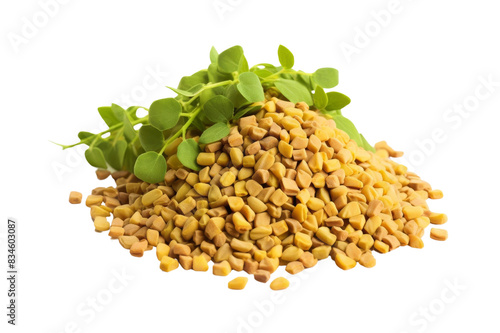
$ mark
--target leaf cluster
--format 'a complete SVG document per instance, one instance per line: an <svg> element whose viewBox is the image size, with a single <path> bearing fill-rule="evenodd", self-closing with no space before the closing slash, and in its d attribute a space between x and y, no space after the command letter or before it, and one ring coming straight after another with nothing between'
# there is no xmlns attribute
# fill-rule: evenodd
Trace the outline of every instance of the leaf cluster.
<svg viewBox="0 0 500 333"><path fill-rule="evenodd" d="M373 149L350 121L341 114L341 110L351 102L348 96L334 91L324 91L338 85L338 71L333 68L319 68L313 74L294 69L294 55L285 47L280 45L278 49L279 66L263 63L250 67L245 57L242 47L237 45L219 53L212 47L210 54L210 64L207 68L182 78L177 87L167 87L178 95L173 98L166 98L154 101L149 108L134 106L126 110L116 104L98 108L99 114L109 128L101 133L82 132L78 134L80 142L69 146L61 145L64 149L81 144L89 145L84 155L91 166L105 169L110 167L116 170L128 170L144 181L154 183L162 181L167 169L167 161L164 153L169 145L174 144L178 138L183 138L176 148L178 161L191 170L201 170L196 161L201 146L217 141L229 134L231 125L239 118L258 112L261 107L258 103L265 101L265 91L274 90L293 103L304 102L335 120L339 128L347 132L359 145L371 150ZM139 119L136 114L139 108L147 109L148 115ZM134 129L137 124L142 124L138 130Z"/></svg>

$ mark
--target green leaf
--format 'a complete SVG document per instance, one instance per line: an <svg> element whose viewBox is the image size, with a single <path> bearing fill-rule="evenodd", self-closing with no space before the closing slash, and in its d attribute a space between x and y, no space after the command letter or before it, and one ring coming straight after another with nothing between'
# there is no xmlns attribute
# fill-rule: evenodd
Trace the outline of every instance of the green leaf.
<svg viewBox="0 0 500 333"><path fill-rule="evenodd" d="M240 58L241 58L243 54L243 50L241 46L236 45L226 50L219 54L217 62L218 64L218 70L223 73L231 73L237 71L239 67L240 62Z"/></svg>
<svg viewBox="0 0 500 333"><path fill-rule="evenodd" d="M85 152L85 157L89 164L95 167L105 169L107 168L107 164L103 153L101 149L97 147L89 147Z"/></svg>
<svg viewBox="0 0 500 333"><path fill-rule="evenodd" d="M319 85L324 88L332 88L338 85L339 80L338 76L338 72L336 69L332 68L320 68L313 73L312 77L315 82Z"/></svg>
<svg viewBox="0 0 500 333"><path fill-rule="evenodd" d="M280 45L278 49L278 53L279 61L282 67L286 69L290 69L293 67L294 63L294 57L292 53L289 49L282 45Z"/></svg>
<svg viewBox="0 0 500 333"><path fill-rule="evenodd" d="M123 116L123 131L125 138L128 142L130 142L134 140L137 134L132 125L129 119L129 118L128 114L124 113Z"/></svg>
<svg viewBox="0 0 500 333"><path fill-rule="evenodd" d="M365 150L375 152L375 150L368 142L364 136L360 133L360 137L362 144L362 146Z"/></svg>
<svg viewBox="0 0 500 333"><path fill-rule="evenodd" d="M239 75L239 82L236 87L246 100L250 102L259 102L264 100L265 98L262 86L259 77L255 73L251 72L247 72Z"/></svg>
<svg viewBox="0 0 500 333"><path fill-rule="evenodd" d="M233 84L227 86L225 90L224 96L226 96L233 104L235 108L238 108L246 104L248 104L248 102L245 97L241 94L237 88L237 86Z"/></svg>
<svg viewBox="0 0 500 333"><path fill-rule="evenodd" d="M232 74L222 73L218 70L218 68L217 64L210 64L207 71L208 75L209 82L216 83L214 82L219 82L233 79Z"/></svg>
<svg viewBox="0 0 500 333"><path fill-rule="evenodd" d="M163 155L153 151L149 151L142 154L138 157L135 163L134 170L134 174L139 178L144 181L152 184L162 182L164 178L167 168L166 160Z"/></svg>
<svg viewBox="0 0 500 333"><path fill-rule="evenodd" d="M203 107L204 111L204 115L208 118L207 119L214 123L221 122L227 122L232 118L234 110L234 104L226 96L218 95L213 97L206 102Z"/></svg>
<svg viewBox="0 0 500 333"><path fill-rule="evenodd" d="M94 136L96 135L90 132L82 131L81 130L78 134L78 138L81 140L83 140L93 136ZM90 141L89 142L90 144Z"/></svg>
<svg viewBox="0 0 500 333"><path fill-rule="evenodd" d="M136 114L138 109L143 107L137 106L132 106L128 108L127 107L126 113L134 120L138 119Z"/></svg>
<svg viewBox="0 0 500 333"><path fill-rule="evenodd" d="M261 110L262 106L258 105L254 105L256 106L249 106L237 111L233 118L233 120L236 120L248 114L249 115L253 114Z"/></svg>
<svg viewBox="0 0 500 333"><path fill-rule="evenodd" d="M341 93L337 92L329 92L327 93L328 99L328 103L326 107L325 108L330 111L335 110L339 110L343 108L348 105L351 101L351 99L347 96Z"/></svg>
<svg viewBox="0 0 500 333"><path fill-rule="evenodd" d="M167 86L167 88L172 90L180 95L187 97L191 97L195 95L195 93L188 91Z"/></svg>
<svg viewBox="0 0 500 333"><path fill-rule="evenodd" d="M323 109L327 106L328 102L328 97L323 88L319 86L317 86L315 90L314 96L314 105L315 105L317 109Z"/></svg>
<svg viewBox="0 0 500 333"><path fill-rule="evenodd" d="M310 91L303 85L296 81L285 79L278 79L275 83L276 88L289 100L294 103L303 102L307 103L307 104L312 106L313 102Z"/></svg>
<svg viewBox="0 0 500 333"><path fill-rule="evenodd" d="M147 151L155 151L161 149L164 143L163 133L150 125L143 125L139 130L139 139L143 148Z"/></svg>
<svg viewBox="0 0 500 333"><path fill-rule="evenodd" d="M181 142L177 149L177 156L179 160L184 166L193 170L197 171L201 170L200 166L197 163L197 157L200 152L200 149L198 144L195 140L191 138Z"/></svg>
<svg viewBox="0 0 500 333"><path fill-rule="evenodd" d="M208 83L208 75L207 70L201 70L189 76L186 76L182 77L177 88L185 91L189 91L189 89L196 85L201 83L204 84Z"/></svg>
<svg viewBox="0 0 500 333"><path fill-rule="evenodd" d="M254 73L261 78L265 78L273 74L274 73L266 69L261 69L257 68L253 70L253 74Z"/></svg>
<svg viewBox="0 0 500 333"><path fill-rule="evenodd" d="M202 144L206 144L210 143L215 142L229 135L230 129L226 123L221 122L217 122L203 132L199 139L199 143Z"/></svg>
<svg viewBox="0 0 500 333"><path fill-rule="evenodd" d="M214 46L213 45L210 51L210 60L212 64L213 64L217 63L218 57L218 53Z"/></svg>
<svg viewBox="0 0 500 333"><path fill-rule="evenodd" d="M238 68L238 73L242 73L250 71L249 70L249 66L246 58L243 54L240 59L240 62Z"/></svg>
<svg viewBox="0 0 500 333"><path fill-rule="evenodd" d="M333 119L335 122L338 128L342 130L348 134L350 138L357 142L358 146L362 146L362 141L359 133L355 126L350 120L343 116L339 114L335 114L334 116L333 114Z"/></svg>
<svg viewBox="0 0 500 333"><path fill-rule="evenodd" d="M134 166L137 158L137 154L134 149L134 148L129 145L128 144L125 154L123 163L123 167L128 171L132 173L134 172Z"/></svg>
<svg viewBox="0 0 500 333"><path fill-rule="evenodd" d="M113 146L111 146L109 150L105 153L107 162L116 170L121 170L123 167L124 159L126 151L128 144L124 141L121 140L116 142Z"/></svg>
<svg viewBox="0 0 500 333"><path fill-rule="evenodd" d="M113 113L115 118L120 122L123 120L123 117L126 112L122 107L116 104L112 104L111 107L111 109Z"/></svg>
<svg viewBox="0 0 500 333"><path fill-rule="evenodd" d="M176 125L182 112L182 108L179 102L173 98L165 98L153 102L150 107L149 112L149 120L150 124L156 128L161 131L169 129Z"/></svg>
<svg viewBox="0 0 500 333"><path fill-rule="evenodd" d="M116 114L113 111L111 107L106 106L104 107L100 107L99 106L98 111L102 119L104 120L108 127L110 127L117 124L121 122L121 118L117 118Z"/></svg>

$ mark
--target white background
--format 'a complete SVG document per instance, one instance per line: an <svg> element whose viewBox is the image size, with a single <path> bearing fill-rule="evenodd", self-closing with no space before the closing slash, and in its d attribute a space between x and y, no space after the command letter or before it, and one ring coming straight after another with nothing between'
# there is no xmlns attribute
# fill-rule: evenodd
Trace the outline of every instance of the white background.
<svg viewBox="0 0 500 333"><path fill-rule="evenodd" d="M498 136L500 96L500 60L498 8L492 0L460 1L263 1L259 0L137 1L71 1L48 8L52 15L48 18L38 1L2 1L0 8L1 36L0 89L2 109L1 150L1 268L6 272L6 219L10 216L19 220L19 292L18 327L6 325L7 280L0 282L1 325L9 332L142 332L147 331L262 332L318 330L333 332L412 332L477 331L498 332L499 293L498 252L499 217L498 212ZM405 151L405 163L445 194L445 198L431 203L431 210L448 213L449 241L443 242L430 241L427 230L424 249L403 248L385 255L376 254L377 266L371 270L359 267L344 273L329 258L295 277L289 290L277 293L250 278L246 290L239 292L227 290L228 280L246 273L233 273L228 277L215 277L208 273L178 270L168 274L160 271L153 251L135 259L105 234L95 234L87 207L68 205L68 194L72 189L88 194L93 187L104 185L95 178L94 169L83 162L80 150L63 152L49 141L73 143L79 130L97 130L101 126L96 107L116 103L149 106L153 100L171 95L164 85L176 86L179 79L209 65L208 53L212 44L220 51L237 43L243 46L250 64L277 61L276 47L283 43L295 53L296 67L308 71L327 66L339 69L341 82L337 89L351 97L352 103L344 111L371 143L386 139L394 148ZM98 298L95 310L89 305L93 298ZM282 269L272 277L288 275ZM128 275L124 283L115 275ZM29 22L39 25L29 32ZM157 72L157 80L151 79L150 72Z"/></svg>

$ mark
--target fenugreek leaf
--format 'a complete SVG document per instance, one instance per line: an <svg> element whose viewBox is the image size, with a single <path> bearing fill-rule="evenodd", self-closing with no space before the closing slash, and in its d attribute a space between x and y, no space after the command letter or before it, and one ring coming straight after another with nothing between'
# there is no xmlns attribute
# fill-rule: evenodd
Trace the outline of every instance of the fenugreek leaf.
<svg viewBox="0 0 500 333"><path fill-rule="evenodd" d="M201 168L197 163L197 157L200 152L200 149L198 144L194 139L190 138L191 139L184 140L180 143L177 149L177 155L180 162L186 167L191 169L198 172Z"/></svg>
<svg viewBox="0 0 500 333"><path fill-rule="evenodd" d="M347 96L341 93L337 92L329 92L327 93L328 99L328 103L325 108L325 109L330 111L335 110L339 110L343 108L348 105L351 101L351 99Z"/></svg>
<svg viewBox="0 0 500 333"><path fill-rule="evenodd" d="M228 125L227 124L227 123L222 122L218 122L213 125L204 131L203 132L199 139L199 143L202 144L206 144L210 143L215 142L225 137L229 134L230 130Z"/></svg>
<svg viewBox="0 0 500 333"><path fill-rule="evenodd" d="M169 129L176 125L182 112L182 108L179 102L173 98L165 98L153 102L149 109L149 121L152 126L161 131Z"/></svg>
<svg viewBox="0 0 500 333"><path fill-rule="evenodd" d="M259 111L262 107L260 105L256 105L254 106L248 106L241 109L237 111L233 117L233 120L236 120L246 115L250 115L255 113Z"/></svg>
<svg viewBox="0 0 500 333"><path fill-rule="evenodd" d="M227 97L220 95L216 95L207 101L203 106L204 114L207 118L209 120L214 123L221 122L226 122L230 120L233 115L234 107L233 103Z"/></svg>
<svg viewBox="0 0 500 333"><path fill-rule="evenodd" d="M362 146L365 150L375 152L375 150L368 142L364 136L360 133L360 137L362 144Z"/></svg>
<svg viewBox="0 0 500 333"><path fill-rule="evenodd" d="M149 151L142 154L137 157L134 168L134 174L139 178L144 181L152 184L157 183L163 181L167 168L165 157L163 155L153 151Z"/></svg>
<svg viewBox="0 0 500 333"><path fill-rule="evenodd" d="M327 106L328 102L328 97L323 88L319 86L316 86L315 92L313 97L314 99L314 105L315 105L317 109L323 109Z"/></svg>
<svg viewBox="0 0 500 333"><path fill-rule="evenodd" d="M336 69L332 68L320 68L313 73L312 77L313 81L317 83L319 85L324 88L331 88L335 87L338 83L339 79L338 78L338 72Z"/></svg>
<svg viewBox="0 0 500 333"><path fill-rule="evenodd" d="M121 122L121 118L117 118L111 107L107 106L103 106L105 107L100 107L99 106L98 111L102 119L104 120L108 127L110 127L117 124Z"/></svg>
<svg viewBox="0 0 500 333"><path fill-rule="evenodd" d="M296 81L291 80L287 79L278 79L274 84L285 97L289 100L294 103L303 102L307 103L307 104L312 106L313 102L310 91L303 85Z"/></svg>
<svg viewBox="0 0 500 333"><path fill-rule="evenodd" d="M191 97L195 95L195 92L192 92L180 89L167 86L167 88L172 90L180 95L187 97Z"/></svg>
<svg viewBox="0 0 500 333"><path fill-rule="evenodd" d="M218 55L218 53L214 46L213 45L210 51L210 60L212 64L213 64L217 63Z"/></svg>
<svg viewBox="0 0 500 333"><path fill-rule="evenodd" d="M122 123L123 121L123 133L127 142L131 142L136 138L137 134L133 127L132 123L130 122L129 115L126 113L124 113Z"/></svg>
<svg viewBox="0 0 500 333"><path fill-rule="evenodd" d="M251 72L247 72L239 75L239 81L237 88L246 100L250 102L259 102L265 100L263 89L259 77L255 73Z"/></svg>
<svg viewBox="0 0 500 333"><path fill-rule="evenodd" d="M240 60L243 54L243 50L241 46L236 45L226 50L219 54L217 61L218 65L218 70L223 73L232 73L238 70L239 64L240 64Z"/></svg>
<svg viewBox="0 0 500 333"><path fill-rule="evenodd" d="M357 142L358 145L361 146L363 145L360 135L354 124L348 119L342 115L338 114L334 114L333 116L333 120L335 121L337 128L341 129L342 130L348 134L350 138Z"/></svg>
<svg viewBox="0 0 500 333"><path fill-rule="evenodd" d="M249 70L249 66L246 58L243 54L240 59L239 65L238 68L238 73L242 73L250 71Z"/></svg>
<svg viewBox="0 0 500 333"><path fill-rule="evenodd" d="M208 75L207 70L201 70L189 76L186 76L182 77L177 88L178 89L186 91L199 84L204 84L208 83Z"/></svg>
<svg viewBox="0 0 500 333"><path fill-rule="evenodd" d="M89 147L85 152L85 157L89 164L95 167L105 169L107 168L107 164L103 153L101 149L97 147Z"/></svg>
<svg viewBox="0 0 500 333"><path fill-rule="evenodd" d="M294 57L292 53L289 49L282 45L280 45L278 49L278 53L279 61L282 67L286 69L290 69L293 67L294 63Z"/></svg>
<svg viewBox="0 0 500 333"><path fill-rule="evenodd" d="M121 170L123 166L124 160L125 155L127 147L127 143L124 141L119 140L121 141L118 141L113 145L105 152L106 160L109 164L112 167L117 170Z"/></svg>
<svg viewBox="0 0 500 333"><path fill-rule="evenodd" d="M163 133L154 127L150 125L143 125L139 130L139 139L143 148L147 151L156 151L163 147L164 142Z"/></svg>

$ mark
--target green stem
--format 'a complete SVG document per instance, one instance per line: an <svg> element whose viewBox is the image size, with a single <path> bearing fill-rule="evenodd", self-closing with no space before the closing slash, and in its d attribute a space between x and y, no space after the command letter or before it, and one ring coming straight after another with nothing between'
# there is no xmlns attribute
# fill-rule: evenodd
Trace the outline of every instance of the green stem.
<svg viewBox="0 0 500 333"><path fill-rule="evenodd" d="M101 137L105 134L121 128L123 125L123 123L119 123L112 126L106 130L96 134L93 136L84 139L77 143L70 145L63 145L57 144L62 147L63 147L63 149L71 148L77 146L81 144L86 144L90 141L92 145L96 139ZM148 122L148 116L147 116L140 118L131 122L133 126L139 123L143 123Z"/></svg>
<svg viewBox="0 0 500 333"><path fill-rule="evenodd" d="M182 134L184 134L194 120L198 115L202 109L201 108L200 106L197 106L193 111L191 114L191 118L175 133L167 140L162 148L159 153L162 154L169 144L173 142L176 139Z"/></svg>

